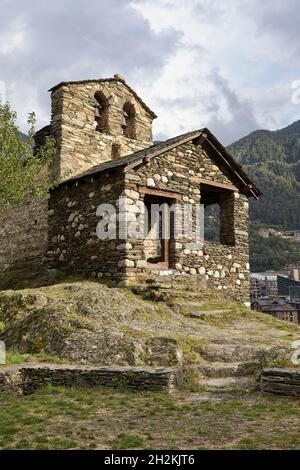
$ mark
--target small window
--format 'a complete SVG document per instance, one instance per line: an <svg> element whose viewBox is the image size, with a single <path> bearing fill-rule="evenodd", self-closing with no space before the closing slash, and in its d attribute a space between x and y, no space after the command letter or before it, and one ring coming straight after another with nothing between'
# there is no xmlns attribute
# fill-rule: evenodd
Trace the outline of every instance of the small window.
<svg viewBox="0 0 300 470"><path fill-rule="evenodd" d="M123 107L123 117L122 128L124 136L131 139L136 139L135 118L135 111L134 107L131 103L127 102L126 102Z"/></svg>
<svg viewBox="0 0 300 470"><path fill-rule="evenodd" d="M121 154L121 145L116 143L113 143L112 146L112 160L114 160L120 158Z"/></svg>
<svg viewBox="0 0 300 470"><path fill-rule="evenodd" d="M95 118L96 130L100 132L105 133L109 132L108 121L108 103L107 99L104 94L100 91L98 91L95 95Z"/></svg>
<svg viewBox="0 0 300 470"><path fill-rule="evenodd" d="M235 231L234 208L234 196L233 191L220 189L218 187L201 185L201 204L204 204L204 241L219 243L226 245L235 245Z"/></svg>
<svg viewBox="0 0 300 470"><path fill-rule="evenodd" d="M201 191L201 202L204 206L204 241L212 242L216 243L220 243L220 196L218 192L210 191Z"/></svg>

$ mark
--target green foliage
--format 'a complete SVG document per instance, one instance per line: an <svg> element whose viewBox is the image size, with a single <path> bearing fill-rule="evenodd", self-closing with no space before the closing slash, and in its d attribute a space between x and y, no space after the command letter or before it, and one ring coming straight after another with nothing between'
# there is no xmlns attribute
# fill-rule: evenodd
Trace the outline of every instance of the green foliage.
<svg viewBox="0 0 300 470"><path fill-rule="evenodd" d="M204 216L204 240L219 243L220 241L220 206L217 204L216 204L205 207Z"/></svg>
<svg viewBox="0 0 300 470"><path fill-rule="evenodd" d="M245 170L256 183L263 193L259 201L251 200L250 209L250 217L252 221L258 221L267 224L276 224L288 229L295 229L300 228L300 120L288 127L275 132L267 131L257 131L231 145L228 149L243 166Z"/></svg>
<svg viewBox="0 0 300 470"><path fill-rule="evenodd" d="M111 449L125 449L140 448L144 445L143 440L140 436L134 435L127 433L121 432L123 433L119 433L115 439L109 441L109 446L110 444Z"/></svg>
<svg viewBox="0 0 300 470"><path fill-rule="evenodd" d="M8 366L16 364L20 364L24 362L25 362L26 356L23 355L14 350L10 350L6 352L6 363L2 366Z"/></svg>
<svg viewBox="0 0 300 470"><path fill-rule="evenodd" d="M261 225L254 223L250 225L250 263L252 272L259 272L269 270L280 270L290 263L296 262L300 260L300 243L293 242L289 240L273 235L267 238L261 237L258 232Z"/></svg>
<svg viewBox="0 0 300 470"><path fill-rule="evenodd" d="M262 191L264 193L258 201L250 199L250 219L252 223L250 227L250 262L252 271L279 270L285 267L290 262L300 261L300 245L276 236L265 239L258 235L260 224L269 225L274 225L282 229L300 229L300 120L281 130L273 132L263 130L254 132L231 145L228 149L242 166L248 174Z"/></svg>
<svg viewBox="0 0 300 470"><path fill-rule="evenodd" d="M191 392L191 393L195 392L195 393L200 391L199 374L198 370L193 367L187 367L184 371L181 386L180 388L185 391Z"/></svg>
<svg viewBox="0 0 300 470"><path fill-rule="evenodd" d="M55 152L55 142L53 138L47 137L44 143L36 152L34 151L35 117L34 113L31 113L28 118L29 131L27 140L20 132L16 124L16 113L13 111L8 103L4 104L0 104L0 207L6 207L12 205L22 203L28 197L34 198L45 196L50 188L46 169L53 159Z"/></svg>

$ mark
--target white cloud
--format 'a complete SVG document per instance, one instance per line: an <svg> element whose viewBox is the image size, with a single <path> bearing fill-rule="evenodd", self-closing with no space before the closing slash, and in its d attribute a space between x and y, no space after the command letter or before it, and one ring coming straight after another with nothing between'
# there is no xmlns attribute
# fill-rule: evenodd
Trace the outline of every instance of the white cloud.
<svg viewBox="0 0 300 470"><path fill-rule="evenodd" d="M17 0L1 1L0 32L0 79L6 83L7 97L18 113L21 128L25 131L27 115L32 110L36 111L39 125L44 125L50 120L50 98L47 90L60 81L111 76L116 73L122 73L139 93L139 83L150 83L154 75L159 75L162 66L177 44L178 33L173 30L156 34L151 31L148 22L125 1L113 0L90 0L88 7L84 0L54 0L50 2L38 2L31 0L24 2Z"/></svg>
<svg viewBox="0 0 300 470"><path fill-rule="evenodd" d="M15 18L8 26L8 27L0 32L0 55L7 56L15 53L16 51L24 49L26 41L25 35L26 25L20 18Z"/></svg>
<svg viewBox="0 0 300 470"><path fill-rule="evenodd" d="M240 0L220 1L202 0L134 0L134 6L149 22L152 29L157 32L168 30L171 26L181 33L181 39L176 50L149 91L148 98L153 102L158 113L162 118L156 124L156 129L163 135L169 135L196 127L207 125L220 134L220 138L227 143L259 127L275 128L286 125L293 119L297 119L297 109L291 103L291 82L298 78L295 66L292 65L298 53L297 49L299 42L295 43L285 52L291 33L291 26L287 20L298 26L297 20L292 20L294 0L265 2ZM282 15L286 20L286 27L276 28Z"/></svg>
<svg viewBox="0 0 300 470"><path fill-rule="evenodd" d="M160 117L155 122L155 137L167 137L196 128L207 126L226 144L259 127L279 128L299 118L299 107L291 102L291 83L300 78L297 66L299 59L299 26L300 14L296 0L228 0L120 0L90 0L88 9L84 0L55 0L48 2L1 0L0 35L0 79L6 82L7 96L19 113L21 127L25 126L26 114L34 109L38 115L40 125L46 124L50 117L50 101L46 90L59 81L110 76L118 72L124 74L128 82Z"/></svg>

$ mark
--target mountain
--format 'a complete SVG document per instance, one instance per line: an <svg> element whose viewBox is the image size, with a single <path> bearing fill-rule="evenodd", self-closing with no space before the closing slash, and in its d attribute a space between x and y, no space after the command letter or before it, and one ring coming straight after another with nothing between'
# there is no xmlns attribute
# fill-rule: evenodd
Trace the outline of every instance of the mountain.
<svg viewBox="0 0 300 470"><path fill-rule="evenodd" d="M262 227L271 226L289 230L300 229L300 120L289 126L278 131L258 130L230 145L228 149L244 168L247 173L257 185L263 193L259 201L251 200L250 205L250 263L252 271L264 271L270 269L279 270L284 268L286 264L300 261L300 243L293 242L274 235L264 239L259 232Z"/></svg>
<svg viewBox="0 0 300 470"><path fill-rule="evenodd" d="M20 136L23 141L27 140L28 138L29 137L25 134L21 132L20 131Z"/></svg>
<svg viewBox="0 0 300 470"><path fill-rule="evenodd" d="M258 130L230 145L228 149L232 154L243 166L245 170L262 191L263 195L259 201L251 201L250 210L250 220L260 222L265 224L278 225L288 229L300 229L300 120L285 128L277 131Z"/></svg>

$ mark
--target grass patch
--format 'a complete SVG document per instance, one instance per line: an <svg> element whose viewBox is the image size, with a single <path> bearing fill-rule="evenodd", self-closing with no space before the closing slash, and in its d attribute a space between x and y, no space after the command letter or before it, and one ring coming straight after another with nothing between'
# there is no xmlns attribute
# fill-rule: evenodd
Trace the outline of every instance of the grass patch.
<svg viewBox="0 0 300 470"><path fill-rule="evenodd" d="M101 388L88 389L77 387L71 388L53 387L49 386L30 396L17 397L10 394L0 394L0 449L170 449L299 449L300 443L299 427L300 421L300 413L299 400L258 394L250 395L242 395L219 402L201 402L194 400L195 392L181 391L171 395L164 393L134 393Z"/></svg>
<svg viewBox="0 0 300 470"><path fill-rule="evenodd" d="M4 367L22 363L28 361L28 355L23 355L14 350L10 350L6 352L6 364L0 364L0 367Z"/></svg>
<svg viewBox="0 0 300 470"><path fill-rule="evenodd" d="M197 392L200 390L199 379L199 372L193 367L187 367L184 371L181 385L181 389L190 392Z"/></svg>
<svg viewBox="0 0 300 470"><path fill-rule="evenodd" d="M28 362L39 363L45 362L49 363L64 364L69 364L71 361L64 360L55 355L48 354L43 352L35 354L22 354L10 348L6 353L6 364L0 364L0 367L8 367L10 366Z"/></svg>
<svg viewBox="0 0 300 470"><path fill-rule="evenodd" d="M115 439L111 440L108 442L111 449L127 449L142 448L144 443L143 439L141 437L123 432L123 433L118 434L118 435Z"/></svg>

